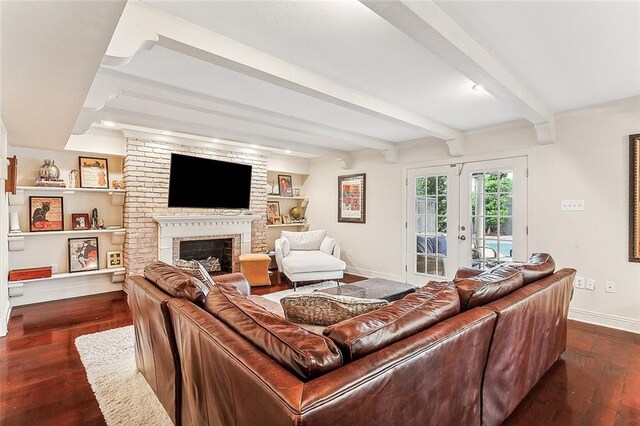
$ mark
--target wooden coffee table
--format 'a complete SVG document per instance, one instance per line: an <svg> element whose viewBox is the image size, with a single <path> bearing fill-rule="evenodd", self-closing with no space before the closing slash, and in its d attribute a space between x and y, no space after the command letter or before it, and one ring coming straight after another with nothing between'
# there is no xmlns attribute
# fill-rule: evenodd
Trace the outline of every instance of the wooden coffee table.
<svg viewBox="0 0 640 426"><path fill-rule="evenodd" d="M379 278L375 278L325 289L317 290L328 294L348 296L371 299L383 299L390 302L401 299L407 295L415 291L417 287L403 283Z"/></svg>

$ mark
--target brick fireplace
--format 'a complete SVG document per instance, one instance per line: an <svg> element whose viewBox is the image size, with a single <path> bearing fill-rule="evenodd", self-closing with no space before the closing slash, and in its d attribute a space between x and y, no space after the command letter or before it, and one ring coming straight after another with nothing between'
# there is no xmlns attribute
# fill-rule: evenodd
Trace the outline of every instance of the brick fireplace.
<svg viewBox="0 0 640 426"><path fill-rule="evenodd" d="M239 272L239 254L250 253L252 245L252 222L260 216L248 215L226 216L200 215L173 215L171 216L154 216L158 229L158 260L168 263L173 265L174 260L181 257L182 243L191 243L192 257L199 261L198 256L207 257L207 247L216 250L216 241L222 241L222 248L224 253L224 241L230 241L230 261L226 268L231 269L227 272ZM209 255L214 256L213 250Z"/></svg>

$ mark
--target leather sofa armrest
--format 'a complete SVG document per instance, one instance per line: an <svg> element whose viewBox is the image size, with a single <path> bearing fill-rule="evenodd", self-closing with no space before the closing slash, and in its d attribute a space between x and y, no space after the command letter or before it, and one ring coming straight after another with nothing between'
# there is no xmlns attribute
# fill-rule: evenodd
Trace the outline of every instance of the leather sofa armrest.
<svg viewBox="0 0 640 426"><path fill-rule="evenodd" d="M335 244L332 255L337 258L340 259L341 255L341 249L339 245L337 244Z"/></svg>
<svg viewBox="0 0 640 426"><path fill-rule="evenodd" d="M276 239L275 242L275 247L276 261L278 269L278 272L283 272L282 262L283 256L282 248L281 243L281 239Z"/></svg>
<svg viewBox="0 0 640 426"><path fill-rule="evenodd" d="M480 269L464 267L460 267L456 273L454 280L455 279L464 279L474 277L485 271Z"/></svg>

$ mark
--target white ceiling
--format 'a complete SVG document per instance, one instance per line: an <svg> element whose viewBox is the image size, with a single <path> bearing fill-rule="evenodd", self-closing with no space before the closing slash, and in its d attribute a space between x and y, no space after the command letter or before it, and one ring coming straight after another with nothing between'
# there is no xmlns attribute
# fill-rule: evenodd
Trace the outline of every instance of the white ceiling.
<svg viewBox="0 0 640 426"><path fill-rule="evenodd" d="M75 119L74 133L83 134L95 123L107 120L135 126L303 152L318 156L339 156L363 148L379 149L387 153L402 141L424 139L426 143L442 143L435 139L462 139L465 131L529 117L536 127L560 111L640 95L640 2L459 2L415 3L375 2L349 0L343 1L153 1L128 3L107 53L120 51L129 37L135 54L130 61L106 59L96 74L88 96L81 77L76 91L67 89L67 96L52 94L60 105L55 114ZM112 37L107 25L83 26L42 5L32 14L52 27L74 30L73 39L59 38L80 51L91 47L78 33L84 31L88 41ZM39 56L54 64L56 53L44 40L33 40ZM40 86L25 81L15 87L16 92L51 85L55 80L38 75ZM76 55L94 58L105 54L97 46ZM472 90L474 80L483 82L491 93ZM22 122L21 139L34 141ZM22 40L13 52L27 49ZM426 35L436 28L435 42ZM47 61L40 60L39 68L47 70ZM75 103L84 101L80 114Z"/></svg>

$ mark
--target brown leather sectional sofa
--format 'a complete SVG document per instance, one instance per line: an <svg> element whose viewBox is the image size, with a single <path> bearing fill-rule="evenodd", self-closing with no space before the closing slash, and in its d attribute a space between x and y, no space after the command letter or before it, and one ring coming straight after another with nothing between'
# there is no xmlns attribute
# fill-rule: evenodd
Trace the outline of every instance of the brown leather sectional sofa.
<svg viewBox="0 0 640 426"><path fill-rule="evenodd" d="M126 281L136 334L136 363L176 425L397 425L496 425L502 423L566 348L567 316L575 270L566 268L554 273L554 262L548 254L534 255L528 263L503 265L490 271L460 269L453 283L431 283L415 293L384 308L329 327L322 335L313 334L259 307L233 288L247 286L240 273L215 278L219 285L210 290L204 302L197 290L185 291L188 279L171 267L155 282L138 275ZM421 314L432 315L427 321ZM158 279L151 271L147 276Z"/></svg>

